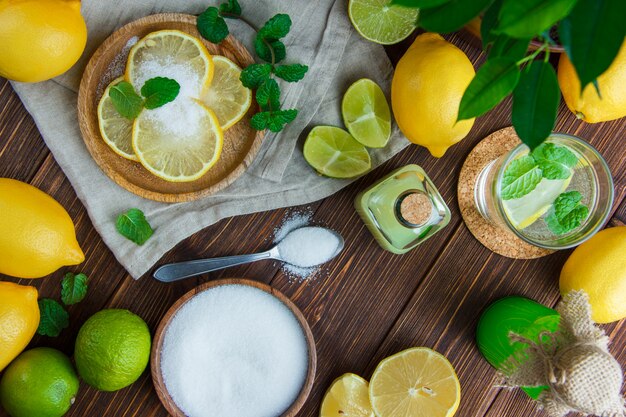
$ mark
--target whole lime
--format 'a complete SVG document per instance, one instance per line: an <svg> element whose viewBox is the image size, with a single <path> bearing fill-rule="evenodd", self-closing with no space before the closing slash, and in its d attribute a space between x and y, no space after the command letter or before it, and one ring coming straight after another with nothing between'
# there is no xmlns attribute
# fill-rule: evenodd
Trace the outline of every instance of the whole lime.
<svg viewBox="0 0 626 417"><path fill-rule="evenodd" d="M99 312L90 317L83 325L79 331L75 346L75 360L79 375L88 384L102 391L115 391L130 385L138 379L148 364L151 346L151 336L147 325L143 319L127 310L117 309L107 309Z"/></svg>
<svg viewBox="0 0 626 417"><path fill-rule="evenodd" d="M26 351L19 355L6 369L0 381L0 402L5 410L13 417L61 417L67 412L73 403L79 387L79 380L68 357L56 349L41 347Z"/></svg>

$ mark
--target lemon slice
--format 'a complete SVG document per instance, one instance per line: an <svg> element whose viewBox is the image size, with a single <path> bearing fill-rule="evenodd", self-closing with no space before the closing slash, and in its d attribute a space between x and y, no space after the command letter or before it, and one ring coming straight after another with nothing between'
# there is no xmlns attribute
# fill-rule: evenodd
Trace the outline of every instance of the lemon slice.
<svg viewBox="0 0 626 417"><path fill-rule="evenodd" d="M202 98L203 102L214 111L223 130L226 130L242 119L250 107L252 100L251 90L243 86L240 80L241 69L234 63L230 60L222 56L213 56L214 70L213 81Z"/></svg>
<svg viewBox="0 0 626 417"><path fill-rule="evenodd" d="M368 382L359 376L351 373L346 373L335 380L331 385L325 395L321 406L320 417L375 417L370 404L368 389Z"/></svg>
<svg viewBox="0 0 626 417"><path fill-rule="evenodd" d="M303 152L305 160L315 169L321 174L333 178L352 178L367 172L371 167L371 160L368 151L362 144L358 142L347 132L340 128L328 126L317 126L311 130L305 142Z"/></svg>
<svg viewBox="0 0 626 417"><path fill-rule="evenodd" d="M444 356L428 348L419 347L406 350L385 359L378 365L370 381L369 393L373 410L378 417L414 417L418 416L439 417L451 417L456 411L460 402L460 384L452 366Z"/></svg>
<svg viewBox="0 0 626 417"><path fill-rule="evenodd" d="M382 44L393 44L401 41L406 38L415 30L418 13L418 9L414 8L408 8L396 5L390 5L391 0L350 0L348 6L348 11L351 22L359 34L370 41Z"/></svg>
<svg viewBox="0 0 626 417"><path fill-rule="evenodd" d="M141 164L153 174L165 180L173 182L184 182L196 180L206 173L218 160L221 153L223 141L223 134L215 114L207 107L192 99L180 98L154 110L143 110L135 120L132 133L132 146Z"/></svg>
<svg viewBox="0 0 626 417"><path fill-rule="evenodd" d="M117 154L129 160L137 161L138 159L135 154L132 147L132 131L133 121L121 116L115 108L109 94L110 88L115 85L124 80L124 78L120 77L111 82L106 88L100 101L97 109L99 128L102 137L106 144Z"/></svg>
<svg viewBox="0 0 626 417"><path fill-rule="evenodd" d="M125 79L133 85L137 91L141 90L146 81L155 77L166 77L176 80L180 85L179 96L199 98L210 84L213 76L213 62L211 56L206 48L199 39L180 31L174 30L163 30L148 34L131 48L127 62Z"/></svg>
<svg viewBox="0 0 626 417"><path fill-rule="evenodd" d="M382 90L376 83L368 79L361 79L352 84L345 93L342 103L342 112L344 123L350 133L359 142L368 147L375 148L379 148L383 147L387 144L391 134L391 114L389 106Z"/></svg>
<svg viewBox="0 0 626 417"><path fill-rule="evenodd" d="M550 208L558 196L566 190L569 185L571 180L571 176L567 179L552 180L543 178L539 183L534 190L520 198L509 200L503 200L503 204L506 215L513 226L518 230L522 230L531 225L545 214Z"/></svg>

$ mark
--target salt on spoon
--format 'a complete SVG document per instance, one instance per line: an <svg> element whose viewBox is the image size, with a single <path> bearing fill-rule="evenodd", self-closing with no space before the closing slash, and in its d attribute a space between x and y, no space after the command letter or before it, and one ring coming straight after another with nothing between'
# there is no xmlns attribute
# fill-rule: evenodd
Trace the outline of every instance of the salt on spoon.
<svg viewBox="0 0 626 417"><path fill-rule="evenodd" d="M309 268L314 267L330 260L340 253L344 245L344 240L337 232L321 227L310 226L296 229L288 233L281 242L268 251L254 254L195 260L164 265L157 269L153 275L155 279L164 282L171 282L234 266L266 259L274 259L282 261L299 268Z"/></svg>

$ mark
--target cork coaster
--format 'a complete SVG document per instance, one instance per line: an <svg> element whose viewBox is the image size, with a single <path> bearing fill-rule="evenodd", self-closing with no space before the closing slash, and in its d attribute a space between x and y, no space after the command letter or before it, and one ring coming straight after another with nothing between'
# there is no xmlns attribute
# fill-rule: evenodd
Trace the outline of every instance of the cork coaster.
<svg viewBox="0 0 626 417"><path fill-rule="evenodd" d="M521 142L515 132L513 127L508 127L495 132L483 139L470 153L465 161L460 173L457 192L460 210L465 223L476 239L491 251L503 256L516 259L532 259L545 256L555 252L528 244L510 232L493 225L484 219L476 209L474 199L474 188L478 175L487 164L511 150Z"/></svg>

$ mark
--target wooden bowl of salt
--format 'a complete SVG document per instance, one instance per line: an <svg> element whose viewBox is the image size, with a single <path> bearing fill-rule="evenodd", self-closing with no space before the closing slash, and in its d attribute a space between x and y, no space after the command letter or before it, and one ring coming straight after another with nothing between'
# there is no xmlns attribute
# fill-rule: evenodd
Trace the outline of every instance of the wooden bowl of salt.
<svg viewBox="0 0 626 417"><path fill-rule="evenodd" d="M78 99L78 117L79 125L86 147L101 170L120 186L133 193L148 199L169 203L191 201L217 192L231 184L244 173L259 151L264 133L253 129L250 125L250 119L260 109L254 101L245 116L236 124L224 132L224 143L219 161L202 177L190 182L169 182L153 175L140 164L117 155L102 139L99 128L97 110L100 99L106 86L119 76L123 75L130 46L139 39L155 31L173 29L187 33L201 40L211 54L224 56L243 68L255 62L250 53L238 40L230 36L217 45L204 40L196 29L196 16L182 14L167 13L148 16L127 24L112 34L96 51L87 65L80 85Z"/></svg>
<svg viewBox="0 0 626 417"><path fill-rule="evenodd" d="M248 415L292 417L298 413L311 391L316 371L316 353L315 342L309 326L301 311L282 293L263 283L242 279L222 279L203 284L182 296L168 311L160 323L154 339L151 356L151 374L156 391L165 408L174 417L196 417Z"/></svg>

